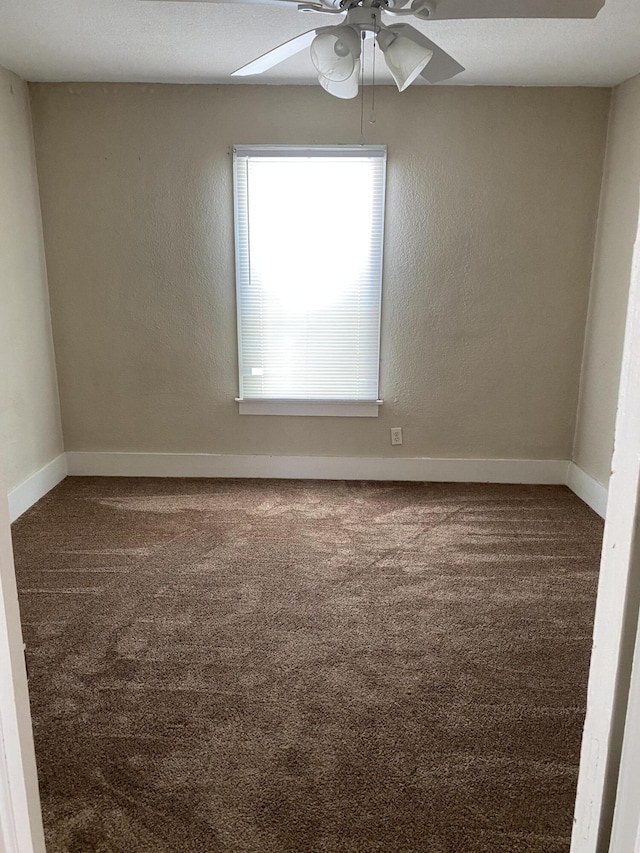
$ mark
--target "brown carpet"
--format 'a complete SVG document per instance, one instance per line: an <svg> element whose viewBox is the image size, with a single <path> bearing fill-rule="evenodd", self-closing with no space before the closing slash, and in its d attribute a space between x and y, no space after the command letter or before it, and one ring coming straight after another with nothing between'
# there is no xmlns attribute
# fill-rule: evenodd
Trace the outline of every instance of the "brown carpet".
<svg viewBox="0 0 640 853"><path fill-rule="evenodd" d="M544 853L568 852L586 689L602 521L564 487L269 481L164 480L69 478L14 525L15 553L28 658L37 755L49 853Z"/></svg>

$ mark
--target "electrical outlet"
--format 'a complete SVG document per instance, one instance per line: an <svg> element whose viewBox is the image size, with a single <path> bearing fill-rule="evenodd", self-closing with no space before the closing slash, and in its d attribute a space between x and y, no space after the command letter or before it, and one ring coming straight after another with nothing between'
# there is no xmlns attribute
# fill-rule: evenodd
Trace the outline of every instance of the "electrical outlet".
<svg viewBox="0 0 640 853"><path fill-rule="evenodd" d="M391 428L391 445L403 445L402 428Z"/></svg>

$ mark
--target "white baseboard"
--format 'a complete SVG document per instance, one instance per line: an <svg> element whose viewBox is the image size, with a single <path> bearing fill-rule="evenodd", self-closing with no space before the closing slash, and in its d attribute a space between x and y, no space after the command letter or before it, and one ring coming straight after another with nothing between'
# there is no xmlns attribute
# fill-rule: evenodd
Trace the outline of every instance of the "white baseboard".
<svg viewBox="0 0 640 853"><path fill-rule="evenodd" d="M67 452L68 475L99 476L284 478L379 480L548 484L566 484L568 461L560 460L389 458L194 454L154 453Z"/></svg>
<svg viewBox="0 0 640 853"><path fill-rule="evenodd" d="M14 521L67 476L67 467L66 454L62 453L8 493L8 501L10 522Z"/></svg>
<svg viewBox="0 0 640 853"><path fill-rule="evenodd" d="M604 519L606 514L608 495L608 491L606 487L601 484L573 462L569 462L568 471L566 484L573 492L599 515Z"/></svg>
<svg viewBox="0 0 640 853"><path fill-rule="evenodd" d="M607 489L572 462L561 460L477 459L452 459L412 458L287 456L160 453L75 452L71 451L57 457L10 492L8 496L10 520L14 521L69 474L76 476L192 477L377 480L440 482L479 482L494 483L566 485L603 518L606 512Z"/></svg>

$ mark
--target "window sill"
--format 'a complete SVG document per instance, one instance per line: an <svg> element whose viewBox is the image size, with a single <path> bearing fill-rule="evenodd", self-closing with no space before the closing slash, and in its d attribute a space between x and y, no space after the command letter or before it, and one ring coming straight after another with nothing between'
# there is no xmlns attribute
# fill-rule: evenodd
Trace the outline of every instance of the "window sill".
<svg viewBox="0 0 640 853"><path fill-rule="evenodd" d="M308 416L333 417L377 417L379 407L383 401L334 401L324 400L318 401L296 400L251 400L235 398L239 405L239 415Z"/></svg>

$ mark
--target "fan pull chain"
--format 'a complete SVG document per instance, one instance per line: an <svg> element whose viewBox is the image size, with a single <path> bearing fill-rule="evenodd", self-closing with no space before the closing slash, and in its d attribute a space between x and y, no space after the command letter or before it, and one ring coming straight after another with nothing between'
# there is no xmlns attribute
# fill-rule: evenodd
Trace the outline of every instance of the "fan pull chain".
<svg viewBox="0 0 640 853"><path fill-rule="evenodd" d="M372 88L371 111L369 117L369 124L376 124L375 103L375 72L376 50L376 42L374 38L373 47L372 70Z"/></svg>
<svg viewBox="0 0 640 853"><path fill-rule="evenodd" d="M365 63L364 51L365 39L365 32L362 32L361 69L361 82L360 80L361 93L360 128L360 145L365 145L364 126L364 95Z"/></svg>

